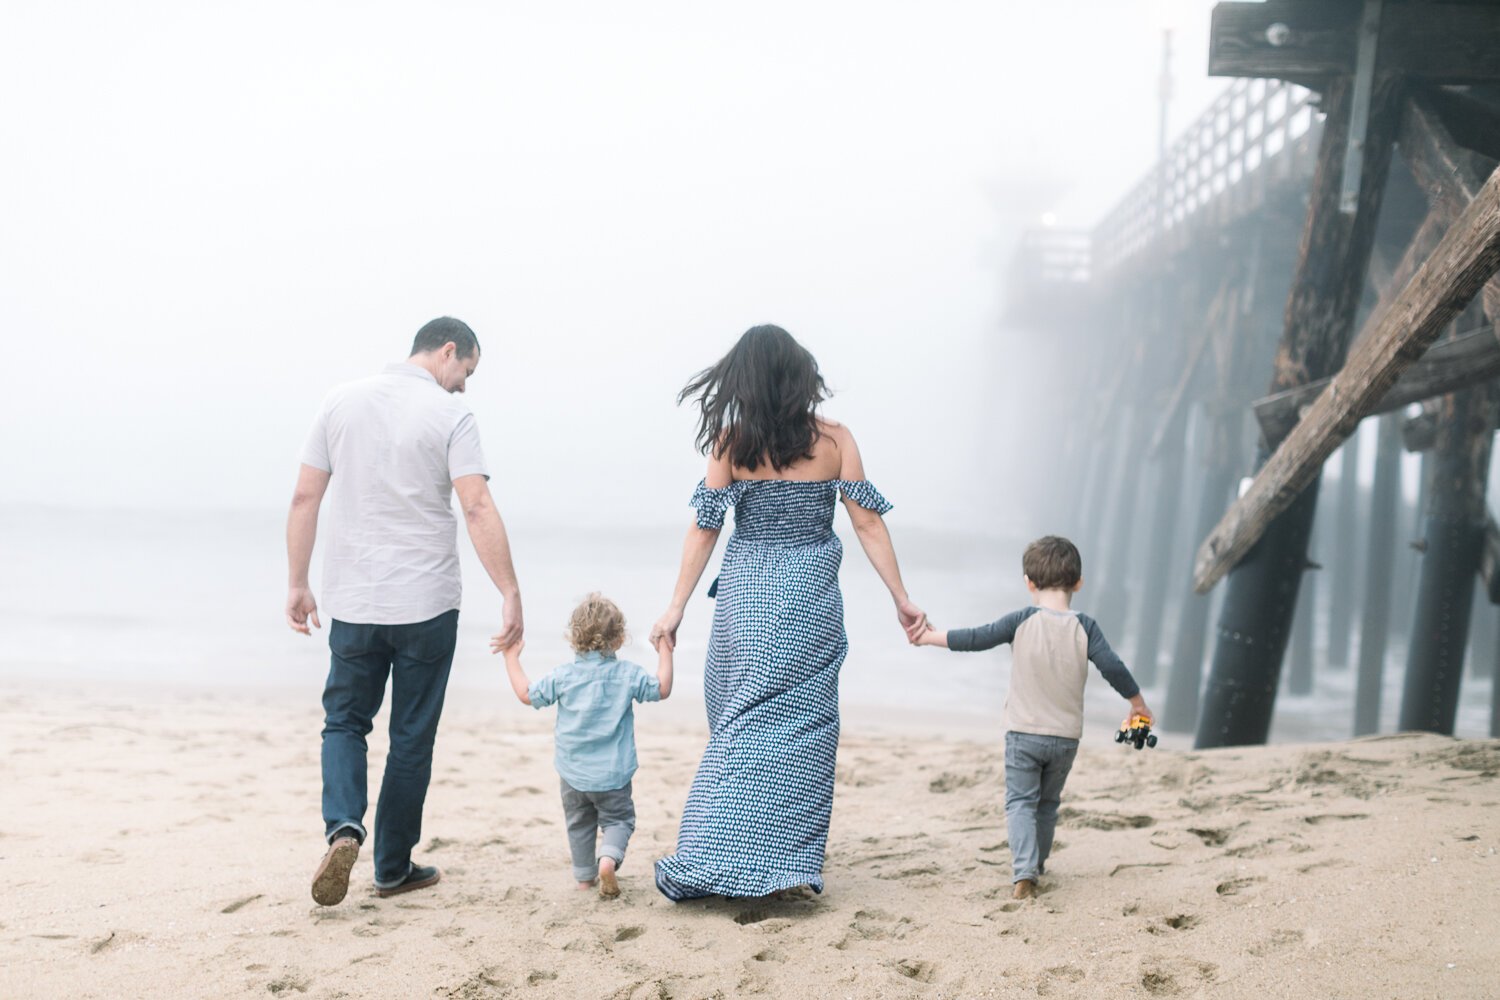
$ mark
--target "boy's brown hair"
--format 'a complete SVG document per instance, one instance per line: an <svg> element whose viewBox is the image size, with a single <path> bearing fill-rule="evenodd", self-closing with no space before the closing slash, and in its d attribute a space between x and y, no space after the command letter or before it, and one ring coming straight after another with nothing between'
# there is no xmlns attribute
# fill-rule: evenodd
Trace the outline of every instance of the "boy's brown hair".
<svg viewBox="0 0 1500 1000"><path fill-rule="evenodd" d="M1081 555L1075 545L1065 537L1048 535L1032 542L1023 553L1023 572L1038 590L1058 589L1072 591L1082 577Z"/></svg>
<svg viewBox="0 0 1500 1000"><path fill-rule="evenodd" d="M592 592L572 612L566 636L573 649L579 653L594 651L609 653L617 650L625 643L625 616L614 603L597 592Z"/></svg>

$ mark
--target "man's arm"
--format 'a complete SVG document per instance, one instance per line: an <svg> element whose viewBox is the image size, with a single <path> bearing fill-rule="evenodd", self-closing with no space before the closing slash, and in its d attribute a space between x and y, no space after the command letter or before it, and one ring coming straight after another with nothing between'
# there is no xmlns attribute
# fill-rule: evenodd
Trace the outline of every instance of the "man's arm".
<svg viewBox="0 0 1500 1000"><path fill-rule="evenodd" d="M310 561L315 541L319 509L331 477L330 472L302 463L290 506L287 525L287 543L289 574L289 588L286 609L287 622L294 631L310 635L309 620L312 628L321 628L316 603L309 584Z"/></svg>
<svg viewBox="0 0 1500 1000"><path fill-rule="evenodd" d="M452 481L465 517L468 534L481 562L503 599L502 629L495 639L499 648L508 647L522 638L524 628L520 594L505 528L483 475L473 474L458 477Z"/></svg>

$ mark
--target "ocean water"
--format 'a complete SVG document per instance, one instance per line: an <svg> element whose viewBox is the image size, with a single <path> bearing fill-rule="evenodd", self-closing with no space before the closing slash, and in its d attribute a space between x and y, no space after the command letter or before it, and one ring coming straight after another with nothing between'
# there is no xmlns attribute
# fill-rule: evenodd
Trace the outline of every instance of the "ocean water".
<svg viewBox="0 0 1500 1000"><path fill-rule="evenodd" d="M79 686L282 691L315 704L327 667L326 628L309 639L289 631L282 616L286 577L282 513L266 511L162 512L11 507L0 509L0 630L0 678ZM1009 663L1008 649L966 655L907 646L884 588L848 531L841 530L846 548L842 579L851 649L841 678L841 700L849 721L942 735L997 738ZM571 656L561 634L575 600L592 589L612 597L626 613L633 638L621 654L647 664L655 661L644 639L671 594L687 519L622 531L604 525L509 523L525 603L528 668L534 676ZM979 624L1027 602L1017 564L1024 539L906 529L894 518L891 527L909 591L939 628ZM511 699L500 659L489 654L486 637L498 627L501 602L462 536L465 591L451 691L470 702ZM1352 713L1352 671L1323 672L1313 696L1279 698L1273 742L1344 739ZM702 661L713 604L703 594L717 567L717 552L680 629L673 714L682 719L701 719ZM1107 738L1123 714L1124 703L1094 674L1087 691L1088 739ZM1483 737L1488 733L1489 682L1467 678L1459 714L1458 736ZM1386 729L1394 727L1405 650L1394 648L1387 668ZM1161 709L1162 691L1147 688L1148 702ZM1111 635L1128 654L1131 635ZM316 594L320 556L314 554L313 581ZM1075 603L1088 611L1087 588ZM1185 733L1168 741L1186 747Z"/></svg>

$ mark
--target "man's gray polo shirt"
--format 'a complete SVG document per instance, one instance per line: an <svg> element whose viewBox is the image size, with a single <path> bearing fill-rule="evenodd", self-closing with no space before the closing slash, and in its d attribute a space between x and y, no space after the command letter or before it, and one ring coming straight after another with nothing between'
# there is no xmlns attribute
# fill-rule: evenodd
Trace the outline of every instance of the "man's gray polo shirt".
<svg viewBox="0 0 1500 1000"><path fill-rule="evenodd" d="M378 375L339 386L328 394L308 437L301 462L331 474L321 604L328 616L349 623L394 625L426 621L460 605L461 592L455 518L451 504L452 480L465 475L488 475L473 414L459 397L444 390L427 370L411 363L394 363Z"/></svg>

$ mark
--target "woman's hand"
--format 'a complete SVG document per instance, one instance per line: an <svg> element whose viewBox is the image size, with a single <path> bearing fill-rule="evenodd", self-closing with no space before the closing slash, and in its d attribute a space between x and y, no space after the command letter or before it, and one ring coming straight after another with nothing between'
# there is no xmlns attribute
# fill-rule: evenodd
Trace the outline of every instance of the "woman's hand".
<svg viewBox="0 0 1500 1000"><path fill-rule="evenodd" d="M927 617L925 613L908 598L902 598L896 602L898 618L907 636L909 642L915 644L928 627Z"/></svg>
<svg viewBox="0 0 1500 1000"><path fill-rule="evenodd" d="M659 642L666 641L669 647L675 649L677 631L683 618L683 611L679 608L669 608L667 612L653 625L648 640L653 647L659 649Z"/></svg>

